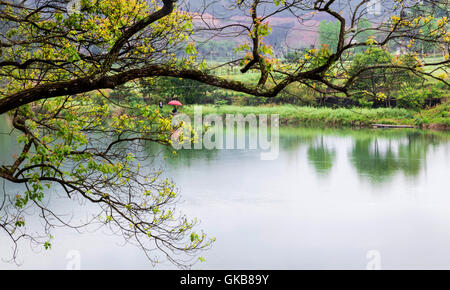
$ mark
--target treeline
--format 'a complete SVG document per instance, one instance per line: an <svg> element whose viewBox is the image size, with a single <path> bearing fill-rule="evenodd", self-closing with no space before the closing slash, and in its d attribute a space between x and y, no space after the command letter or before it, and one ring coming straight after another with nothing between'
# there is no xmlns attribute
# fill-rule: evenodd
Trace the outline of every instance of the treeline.
<svg viewBox="0 0 450 290"><path fill-rule="evenodd" d="M234 92L210 86L193 80L164 77L140 80L136 83L125 85L113 91L111 97L135 103L158 104L161 100L164 104L173 99L177 99L186 104L247 105L284 104L336 107L352 107L356 106L369 108L388 107L394 107L418 110L438 104L449 97L446 85L431 78L423 78L412 70L395 68L389 69L382 68L378 69L372 69L358 75L358 77L349 88L350 96L334 91L322 84L318 83L291 84L274 98L255 97L244 93ZM350 76L366 67L382 64L401 64L406 67L412 67L419 61L416 55L407 54L400 56L394 56L386 48L370 47L361 53L357 53L352 59L347 71ZM249 83L256 83L260 74L254 73L241 74L237 66L228 68L222 67L215 73ZM339 82L339 74L334 78Z"/></svg>

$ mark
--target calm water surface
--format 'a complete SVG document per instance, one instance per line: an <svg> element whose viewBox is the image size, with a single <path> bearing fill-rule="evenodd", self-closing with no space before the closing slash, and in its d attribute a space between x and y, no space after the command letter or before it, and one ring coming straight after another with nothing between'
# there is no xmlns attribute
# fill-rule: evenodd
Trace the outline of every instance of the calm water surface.
<svg viewBox="0 0 450 290"><path fill-rule="evenodd" d="M162 164L166 175L173 179L181 194L179 209L191 217L197 217L201 222L198 228L217 239L212 249L202 254L207 262L196 264L195 269L339 269L345 268L365 269L376 252L382 268L450 268L450 133L413 130L373 130L282 128L280 132L280 155L275 161L261 161L258 150L190 150L180 151L177 158L167 159ZM77 249L81 256L81 267L85 269L165 269L174 267L167 263L152 267L138 249L129 245L122 245L120 239L103 230L80 233L58 228L54 233L53 249L49 251L37 251L24 244L19 257L22 269L35 268L65 269L68 261L67 252ZM8 135L0 135L0 161L5 162L14 153L15 143ZM78 213L89 215L89 206L64 205L64 198L60 198L61 209L71 208ZM9 258L10 245L1 233L0 238L0 257ZM0 269L17 268L14 264L0 262ZM8 125L1 119L0 132L8 131ZM9 186L8 190L13 193L19 189ZM151 146L149 150L162 150Z"/></svg>

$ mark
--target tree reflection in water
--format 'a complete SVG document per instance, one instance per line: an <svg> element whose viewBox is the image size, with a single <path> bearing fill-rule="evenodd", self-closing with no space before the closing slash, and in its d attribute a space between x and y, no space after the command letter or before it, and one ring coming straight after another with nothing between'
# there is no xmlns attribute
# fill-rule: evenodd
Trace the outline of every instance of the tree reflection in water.
<svg viewBox="0 0 450 290"><path fill-rule="evenodd" d="M349 157L353 165L361 176L368 179L373 182L380 183L387 181L398 172L402 172L405 176L414 177L418 175L423 167L430 147L434 146L447 139L447 137L444 133L441 137L438 132L434 133L423 131L409 131L407 132L399 132L396 135L394 131L390 136L367 136L364 138L356 138Z"/></svg>
<svg viewBox="0 0 450 290"><path fill-rule="evenodd" d="M336 150L333 148L330 149L324 141L324 136L322 135L311 145L310 145L307 151L307 156L309 161L315 168L316 172L320 175L328 175L332 167L336 157Z"/></svg>

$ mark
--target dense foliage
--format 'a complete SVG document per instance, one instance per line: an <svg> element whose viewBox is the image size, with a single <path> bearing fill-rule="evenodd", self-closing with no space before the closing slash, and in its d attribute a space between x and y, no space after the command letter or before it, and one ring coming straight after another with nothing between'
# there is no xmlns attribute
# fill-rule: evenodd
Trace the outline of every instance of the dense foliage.
<svg viewBox="0 0 450 290"><path fill-rule="evenodd" d="M180 267L189 267L198 251L209 247L212 240L194 230L195 222L176 212L171 206L176 199L174 184L162 177L160 172L141 167L140 160L146 160L145 141L170 145L173 132L178 129L171 124L171 116L159 111L154 104L177 97L187 103L244 104L260 104L272 101L317 104L330 95L348 100L356 100L365 107L375 100L387 100L386 104L391 106L391 98L398 98L401 106L419 109L424 103L420 96L412 95L407 91L420 83L435 87L432 96L448 89L449 50L448 5L447 0L425 0L421 1L383 0L384 16L369 19L364 0L343 4L339 1L255 0L220 1L195 6L195 10L175 0L79 0L79 10L68 6L65 0L41 0L25 1L0 1L0 72L2 88L0 95L0 114L7 114L18 140L18 154L0 167L0 178L23 187L23 191L16 194L5 190L0 205L0 230L12 239L15 259L18 243L26 238L49 249L52 227L59 225L69 227L90 226L94 221L88 220L82 225L75 225L47 206L50 189L55 186L69 198L89 201L99 209L95 221L108 226L127 241L141 247L151 261L156 261L159 253ZM289 55L276 51L285 49L281 40L282 24L271 26L271 21L279 21L286 17L297 24L316 18L325 19L318 29L319 43ZM45 226L40 233L28 228L29 208L38 209ZM213 12L226 5L227 17L215 17ZM435 51L439 58L425 58L424 53ZM392 56L397 49L402 56ZM280 55L290 56L284 60Z"/></svg>

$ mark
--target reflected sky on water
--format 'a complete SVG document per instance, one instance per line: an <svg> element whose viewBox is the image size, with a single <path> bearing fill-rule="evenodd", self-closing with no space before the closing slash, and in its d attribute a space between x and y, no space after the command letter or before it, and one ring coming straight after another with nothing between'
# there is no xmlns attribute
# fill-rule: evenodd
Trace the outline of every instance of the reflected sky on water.
<svg viewBox="0 0 450 290"><path fill-rule="evenodd" d="M177 156L157 161L164 167L165 174L175 182L181 195L178 208L189 216L200 218L199 228L218 239L212 249L202 253L207 262L196 264L195 269L339 269L344 268L365 269L368 263L367 252L373 250L380 252L381 268L450 268L450 133L407 130L280 128L280 155L276 160L262 161L258 150L180 150ZM153 269L138 249L130 245L122 246L119 239L104 230L79 234L61 228L54 233L53 250L34 253L25 245L18 260L23 262L22 268L49 268L64 269L68 263L67 253L71 250L79 250L82 268ZM79 206L79 202L67 202L62 195L54 203L60 205L61 211L73 209L80 215L89 215L90 205ZM0 144L3 163L13 153L13 143L7 135L0 135ZM148 152L170 153L173 149L148 144ZM0 256L8 257L7 239L0 235ZM14 264L1 263L0 268L16 268ZM170 264L164 263L155 269L173 268ZM0 121L2 132L7 128ZM152 167L160 165L153 163L146 166ZM11 186L9 190L20 190Z"/></svg>

